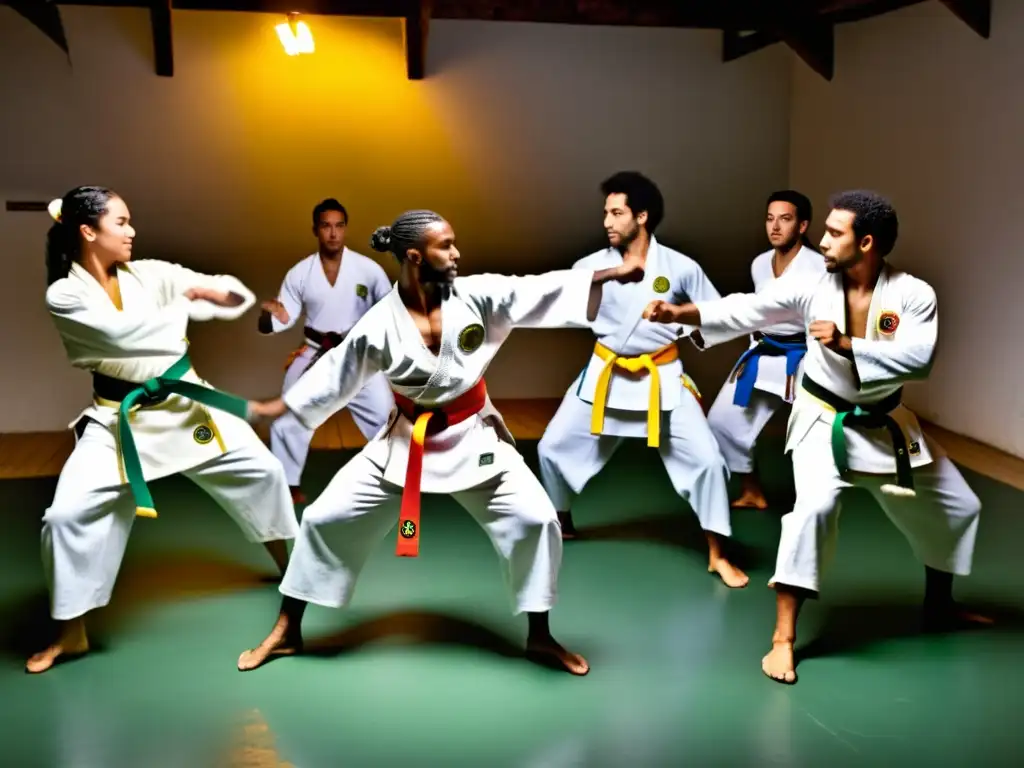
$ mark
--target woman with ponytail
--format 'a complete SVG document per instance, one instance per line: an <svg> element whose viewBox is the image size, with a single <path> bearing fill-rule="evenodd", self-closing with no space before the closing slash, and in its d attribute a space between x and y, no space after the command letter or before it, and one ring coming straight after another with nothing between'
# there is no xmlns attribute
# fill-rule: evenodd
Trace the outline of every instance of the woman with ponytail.
<svg viewBox="0 0 1024 768"><path fill-rule="evenodd" d="M55 222L47 235L47 305L72 366L92 372L93 402L72 424L77 442L61 473L52 503L43 516L42 547L53 618L61 624L56 642L27 660L27 671L37 673L50 668L58 659L81 655L90 649L83 619L88 612L108 604L134 518L158 516L146 481L182 472L202 488L235 520L250 541L264 543L282 572L287 562L286 539L295 538L297 523L283 469L247 423L247 401L212 388L194 371L188 355L187 327L190 320L235 319L252 307L256 297L237 279L228 275L208 276L162 260L131 260L135 232L125 201L107 188L78 187L48 207Z"/></svg>
<svg viewBox="0 0 1024 768"><path fill-rule="evenodd" d="M527 655L580 676L590 670L585 658L562 647L552 636L547 618L556 598L563 541L557 515L541 485L518 452L501 417L488 398L482 375L514 328L588 327L600 305L605 281L638 282L644 271L631 265L596 271L572 269L531 276L480 275L457 278L460 255L451 225L435 212L418 210L405 213L392 225L375 230L370 244L376 251L393 253L402 267L397 286L352 327L342 344L330 350L278 400L250 404L252 414L273 420L288 412L312 430L348 404L371 377L383 372L395 393L396 410L386 428L341 469L322 494L304 512L291 560L280 587L284 598L276 625L260 646L241 654L238 669L253 670L272 657L301 651L301 622L306 603L342 608L351 599L361 568L382 539L398 520L397 556L416 557L419 550L421 492L450 494L474 517L491 539L512 593L513 610L528 615Z"/></svg>

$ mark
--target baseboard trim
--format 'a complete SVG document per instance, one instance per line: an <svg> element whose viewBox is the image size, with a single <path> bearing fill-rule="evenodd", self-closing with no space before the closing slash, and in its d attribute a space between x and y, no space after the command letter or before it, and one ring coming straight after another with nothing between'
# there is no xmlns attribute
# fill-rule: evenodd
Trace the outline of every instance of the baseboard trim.
<svg viewBox="0 0 1024 768"><path fill-rule="evenodd" d="M0 479L19 479L57 476L73 447L74 441L71 431L55 432L33 432L0 434ZM976 440L960 435L928 422L921 422L924 429L947 453L953 461L973 471L1020 490L1024 490L1024 460ZM539 440L558 407L560 399L498 399L493 402L502 414L513 436L518 440ZM311 446L312 450L334 450L357 449L365 445L365 441L346 410L324 423L315 435ZM769 431L777 435L780 428L770 423Z"/></svg>

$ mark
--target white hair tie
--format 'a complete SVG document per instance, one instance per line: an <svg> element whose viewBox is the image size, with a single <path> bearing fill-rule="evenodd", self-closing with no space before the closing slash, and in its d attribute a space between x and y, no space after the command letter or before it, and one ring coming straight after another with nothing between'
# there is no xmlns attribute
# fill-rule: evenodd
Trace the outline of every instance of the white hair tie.
<svg viewBox="0 0 1024 768"><path fill-rule="evenodd" d="M60 198L53 199L48 205L47 209L52 218L57 222L61 222L62 210L62 199Z"/></svg>

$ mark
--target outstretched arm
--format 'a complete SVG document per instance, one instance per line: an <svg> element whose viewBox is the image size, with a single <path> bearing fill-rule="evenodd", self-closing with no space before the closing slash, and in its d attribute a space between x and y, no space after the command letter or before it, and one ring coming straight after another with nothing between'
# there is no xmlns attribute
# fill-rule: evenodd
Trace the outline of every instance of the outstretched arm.
<svg viewBox="0 0 1024 768"><path fill-rule="evenodd" d="M360 327L371 330L370 325L361 321L357 323L341 345L330 350L302 375L299 379L282 397L266 402L250 402L249 410L251 422L263 418L274 419L290 410L303 425L312 430L317 429L334 414L346 406L363 388L366 382L384 367L382 344L374 343Z"/></svg>
<svg viewBox="0 0 1024 768"><path fill-rule="evenodd" d="M770 325L795 318L804 319L813 286L803 281L789 280L777 280L760 293L732 294L720 299L679 305L674 305L661 301L652 301L644 311L643 318L660 323L680 323L699 327L704 346L711 346L729 341Z"/></svg>
<svg viewBox="0 0 1024 768"><path fill-rule="evenodd" d="M152 274L160 280L165 302L169 304L183 296L191 301L188 312L190 320L205 321L213 319L232 320L239 318L255 304L255 296L239 279L230 275L212 275L201 273L177 264L155 260L136 261L136 266L142 274Z"/></svg>
<svg viewBox="0 0 1024 768"><path fill-rule="evenodd" d="M603 295L603 285L612 280L623 282L637 282L643 278L643 268L620 266L603 270L575 269L557 270L538 275L516 276L485 274L461 279L483 311L497 323L512 328L588 328L597 315Z"/></svg>

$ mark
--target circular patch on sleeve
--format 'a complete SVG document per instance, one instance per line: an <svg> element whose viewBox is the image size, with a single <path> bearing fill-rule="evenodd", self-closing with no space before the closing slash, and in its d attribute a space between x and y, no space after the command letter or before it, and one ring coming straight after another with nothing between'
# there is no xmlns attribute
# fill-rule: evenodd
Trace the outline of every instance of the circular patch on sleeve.
<svg viewBox="0 0 1024 768"><path fill-rule="evenodd" d="M653 290L658 293L664 293L668 292L670 285L669 279L664 276L657 276L653 283Z"/></svg>
<svg viewBox="0 0 1024 768"><path fill-rule="evenodd" d="M198 425L193 432L193 439L199 444L203 445L207 444L213 440L214 434L211 428L206 425Z"/></svg>

